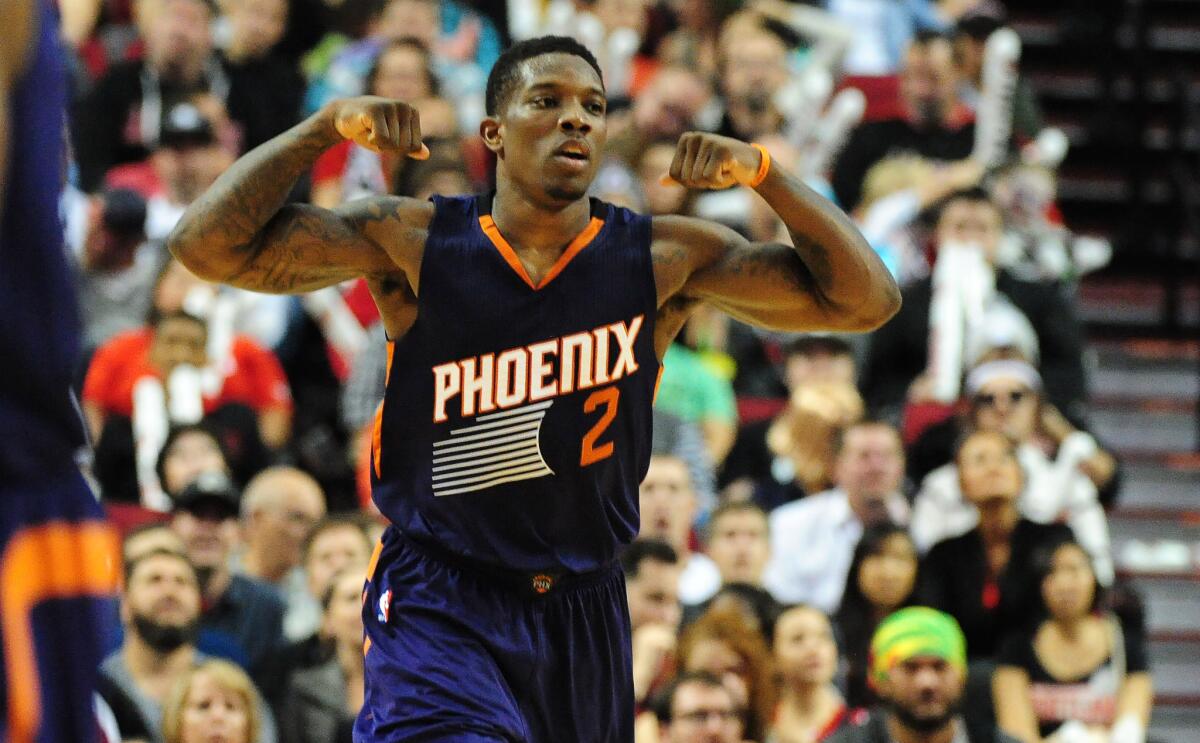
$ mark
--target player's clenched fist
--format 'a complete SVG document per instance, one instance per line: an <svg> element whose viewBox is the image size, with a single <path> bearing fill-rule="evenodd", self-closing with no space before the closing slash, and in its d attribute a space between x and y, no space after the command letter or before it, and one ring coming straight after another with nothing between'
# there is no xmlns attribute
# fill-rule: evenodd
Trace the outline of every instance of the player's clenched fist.
<svg viewBox="0 0 1200 743"><path fill-rule="evenodd" d="M764 155L758 148L739 140L710 133L689 132L681 135L668 175L670 180L689 188L710 189L720 189L736 185L757 185Z"/></svg>
<svg viewBox="0 0 1200 743"><path fill-rule="evenodd" d="M415 159L427 159L430 150L422 143L419 115L415 108L400 101L374 96L364 96L337 102L334 109L334 125L339 135L360 145L379 152L390 151L404 153Z"/></svg>

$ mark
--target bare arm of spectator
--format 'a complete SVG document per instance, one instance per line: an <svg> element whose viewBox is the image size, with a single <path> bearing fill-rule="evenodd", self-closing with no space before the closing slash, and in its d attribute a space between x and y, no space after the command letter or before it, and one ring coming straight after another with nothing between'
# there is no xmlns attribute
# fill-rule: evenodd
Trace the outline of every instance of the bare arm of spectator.
<svg viewBox="0 0 1200 743"><path fill-rule="evenodd" d="M1036 716L1032 705L1030 681L1026 671L1018 667L1001 665L994 672L992 683L993 697L997 724L1005 732L1026 743L1039 743L1041 739Z"/></svg>
<svg viewBox="0 0 1200 743"><path fill-rule="evenodd" d="M1098 489L1104 489L1112 481L1117 469L1117 462L1111 453L1097 446L1095 451L1080 463L1080 468L1092 481ZM1059 446L1070 436L1079 431L1051 403L1043 403L1040 423L1042 430Z"/></svg>
<svg viewBox="0 0 1200 743"><path fill-rule="evenodd" d="M1128 719L1140 724L1141 730L1145 730L1149 724L1153 700L1153 684L1151 674L1145 671L1129 674L1124 678L1118 691L1114 733L1123 725L1131 724L1122 720ZM1112 740L1116 743L1119 739L1114 735Z"/></svg>
<svg viewBox="0 0 1200 743"><path fill-rule="evenodd" d="M292 411L290 407L284 406L272 406L261 411L258 415L258 426L260 435L264 444L272 450L278 450L287 444L291 433Z"/></svg>
<svg viewBox="0 0 1200 743"><path fill-rule="evenodd" d="M9 104L9 95L15 79L25 68L32 40L35 34L37 21L34 11L36 6L32 0L6 0L0 7L0 28L4 29L4 43L0 45L0 203L3 203L9 146L8 123L10 119Z"/></svg>

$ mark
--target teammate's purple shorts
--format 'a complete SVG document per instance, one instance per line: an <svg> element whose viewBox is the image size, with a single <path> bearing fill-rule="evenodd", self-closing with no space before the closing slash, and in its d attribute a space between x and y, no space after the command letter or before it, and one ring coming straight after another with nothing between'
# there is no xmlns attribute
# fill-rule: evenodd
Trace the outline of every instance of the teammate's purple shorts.
<svg viewBox="0 0 1200 743"><path fill-rule="evenodd" d="M398 743L405 741L472 743L519 741L531 743L627 743L634 738L630 632L624 580L619 564L584 576L554 577L480 571L424 545L418 545L391 527L385 533L364 596L366 698L353 733L356 743Z"/></svg>
<svg viewBox="0 0 1200 743"><path fill-rule="evenodd" d="M89 743L96 739L97 727L92 704L97 668L106 644L112 640L113 596L119 567L116 535L102 519L100 508L79 472L72 471L34 486L0 483L0 659L4 668L0 678L0 706L5 716L2 739L8 743Z"/></svg>

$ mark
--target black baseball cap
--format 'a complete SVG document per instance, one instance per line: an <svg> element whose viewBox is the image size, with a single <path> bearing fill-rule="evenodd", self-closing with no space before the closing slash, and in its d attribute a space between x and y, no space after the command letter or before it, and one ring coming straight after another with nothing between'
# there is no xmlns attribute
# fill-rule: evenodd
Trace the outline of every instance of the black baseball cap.
<svg viewBox="0 0 1200 743"><path fill-rule="evenodd" d="M161 147L177 148L208 145L214 143L216 139L212 124L193 103L184 102L176 104L169 108L163 118L159 142Z"/></svg>
<svg viewBox="0 0 1200 743"><path fill-rule="evenodd" d="M175 510L182 510L194 513L200 512L221 514L227 517L236 517L240 511L240 494L236 487L226 474L219 472L206 472L201 474L175 497Z"/></svg>

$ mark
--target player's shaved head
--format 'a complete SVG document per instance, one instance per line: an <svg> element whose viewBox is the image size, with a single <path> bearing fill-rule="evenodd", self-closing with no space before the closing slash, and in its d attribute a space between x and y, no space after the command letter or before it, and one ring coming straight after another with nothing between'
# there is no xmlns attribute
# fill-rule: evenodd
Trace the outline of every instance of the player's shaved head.
<svg viewBox="0 0 1200 743"><path fill-rule="evenodd" d="M603 76L595 56L583 45L574 39L560 36L543 36L516 43L499 56L490 73L486 86L485 99L485 106L488 116L495 116L504 108L513 92L521 81L523 64L527 61L540 56L559 53L577 56L586 61L596 73L597 77L603 80Z"/></svg>

